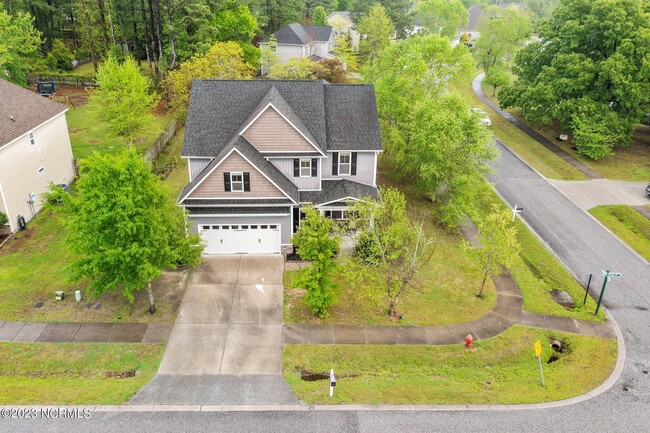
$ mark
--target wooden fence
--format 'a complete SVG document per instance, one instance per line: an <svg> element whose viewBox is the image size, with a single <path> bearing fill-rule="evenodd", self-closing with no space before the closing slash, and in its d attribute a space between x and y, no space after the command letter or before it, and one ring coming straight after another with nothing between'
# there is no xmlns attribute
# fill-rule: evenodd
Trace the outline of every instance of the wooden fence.
<svg viewBox="0 0 650 433"><path fill-rule="evenodd" d="M176 131L177 125L177 120L172 120L163 133L158 137L150 148L145 152L144 157L146 161L151 162L155 160L174 135Z"/></svg>
<svg viewBox="0 0 650 433"><path fill-rule="evenodd" d="M96 83L94 78L80 75L70 74L64 74L42 73L43 74L28 75L27 77L29 85L36 85L39 80L44 81L53 81L56 85L61 86L93 87L95 87Z"/></svg>

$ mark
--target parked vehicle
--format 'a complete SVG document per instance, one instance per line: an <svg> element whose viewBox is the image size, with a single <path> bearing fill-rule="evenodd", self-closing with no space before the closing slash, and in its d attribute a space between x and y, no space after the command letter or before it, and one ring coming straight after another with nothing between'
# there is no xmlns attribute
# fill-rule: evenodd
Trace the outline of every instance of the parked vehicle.
<svg viewBox="0 0 650 433"><path fill-rule="evenodd" d="M479 108L470 108L471 113L475 114L479 122L480 123L488 127L492 126L491 125L491 121L488 115L483 109Z"/></svg>
<svg viewBox="0 0 650 433"><path fill-rule="evenodd" d="M648 195L650 198L650 182L646 187L645 191L646 195Z"/></svg>

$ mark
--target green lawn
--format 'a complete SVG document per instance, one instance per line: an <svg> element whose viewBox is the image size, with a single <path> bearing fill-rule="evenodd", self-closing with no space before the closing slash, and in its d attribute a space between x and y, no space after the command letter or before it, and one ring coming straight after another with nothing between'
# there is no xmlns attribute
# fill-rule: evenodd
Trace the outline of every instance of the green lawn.
<svg viewBox="0 0 650 433"><path fill-rule="evenodd" d="M108 122L98 117L86 103L67 112L67 120L73 154L76 159L82 159L97 151L101 153L116 153L125 147L126 141L122 138L114 135ZM161 116L156 114L152 120L140 134L134 139L134 145L143 153L150 148L153 143L169 124L172 119L172 115Z"/></svg>
<svg viewBox="0 0 650 433"><path fill-rule="evenodd" d="M74 302L74 290L83 290L86 282L70 283L68 268L75 258L66 242L67 229L65 225L66 213L59 209L41 211L28 225L28 230L19 233L0 250L0 321L22 321L133 322L173 322L184 291L184 285L179 285L183 271L167 272L153 283L157 312L153 315L148 314L148 300L146 291L137 291L133 305L125 300L121 293L105 293L95 300L85 297L81 303ZM170 200L175 201L181 189L187 181L187 162L178 158L179 164L166 180L170 193ZM180 155L183 133L180 129L158 159L162 165L171 154ZM68 297L64 302L54 302L55 290L64 290ZM101 303L101 309L85 308L88 302ZM37 302L45 302L41 308L33 308Z"/></svg>
<svg viewBox="0 0 650 433"><path fill-rule="evenodd" d="M417 290L413 290L401 298L398 305L398 313L405 317L401 320L395 320L388 317L386 300L381 295L369 297L363 290L348 286L341 276L336 277L340 287L337 304L331 309L331 316L326 319L319 319L313 316L302 300L304 291L292 289L295 273L285 273L285 286L284 319L286 323L314 323L408 325L437 325L463 323L477 319L483 316L493 308L496 300L494 288L491 282L487 285L482 299L475 296L482 276L463 247L463 238L458 230L450 231L437 224L432 213L432 203L417 194L407 182L399 181L395 176L397 168L393 167L388 157L381 157L378 168L378 184L385 187L390 186L398 188L406 195L410 216L423 216L426 232L436 241L435 254L420 276Z"/></svg>
<svg viewBox="0 0 650 433"><path fill-rule="evenodd" d="M482 108L488 113L492 122L491 128L494 135L508 147L534 168L546 177L564 180L587 180L586 176L506 120L502 118L475 96L471 86L471 80L454 87L474 106ZM490 87L488 95L493 94Z"/></svg>
<svg viewBox="0 0 650 433"><path fill-rule="evenodd" d="M94 343L0 343L0 351L2 358L0 365L0 405L74 405L121 404L126 402L156 374L165 346L160 344Z"/></svg>
<svg viewBox="0 0 650 433"><path fill-rule="evenodd" d="M560 142L556 141L555 137L564 132L551 126L542 125L521 119L521 109L508 109L507 111L516 116L548 139L552 141L571 155L608 179L632 181L650 181L650 126L638 125L634 133L632 142L626 147L616 147L614 156L595 161L580 154L571 147L575 146L572 141ZM483 84L483 90L493 101L498 102L498 90L496 98L492 96L492 87Z"/></svg>
<svg viewBox="0 0 650 433"><path fill-rule="evenodd" d="M78 75L89 77L94 77L95 75L94 65L92 61L83 64L75 68L72 72L73 74ZM99 61L99 65L103 64Z"/></svg>
<svg viewBox="0 0 650 433"><path fill-rule="evenodd" d="M595 307L592 300L588 297L586 307L582 305L585 290L571 275L567 270L527 227L518 218L515 223L518 231L517 238L522 248L519 256L509 271L515 279L521 290L524 303L524 310L536 313L567 317L592 321L602 321L606 319L602 310L597 318L593 314ZM551 290L561 290L566 291L574 298L575 308L571 310L564 308L553 300L550 296ZM504 202L493 192L486 196L479 207L480 213L484 213L491 208L493 203L498 203L505 207Z"/></svg>
<svg viewBox="0 0 650 433"><path fill-rule="evenodd" d="M626 205L613 205L609 206L598 206L589 210L590 213L633 249L647 260L650 261L650 221L635 210Z"/></svg>
<svg viewBox="0 0 650 433"><path fill-rule="evenodd" d="M515 326L497 337L476 343L474 349L467 349L462 345L436 346L289 345L285 345L283 355L283 375L298 398L309 404L504 404L531 403L560 400L583 394L600 385L613 371L617 355L617 341ZM305 381L300 379L301 371L327 373L333 367L338 381L333 398L329 398L329 384L327 380ZM559 354L559 359L549 365L548 361L553 352L548 345L552 339L559 339L569 346L565 353ZM534 342L539 339L542 344L542 356L546 387L542 387L537 360L534 355Z"/></svg>

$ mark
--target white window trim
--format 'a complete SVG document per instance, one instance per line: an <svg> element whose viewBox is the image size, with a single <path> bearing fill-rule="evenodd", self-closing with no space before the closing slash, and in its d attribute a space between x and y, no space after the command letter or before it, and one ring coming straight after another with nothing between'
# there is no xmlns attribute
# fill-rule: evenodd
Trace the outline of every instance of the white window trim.
<svg viewBox="0 0 650 433"><path fill-rule="evenodd" d="M230 175L230 188L231 192L244 192L244 179L243 172L231 172ZM234 181L232 177L237 176L237 175L241 177L241 181ZM235 190L234 185L236 184L234 183L241 184L241 189Z"/></svg>
<svg viewBox="0 0 650 433"><path fill-rule="evenodd" d="M351 176L352 158L352 152L340 152L338 155L338 175L341 176ZM349 159L349 163L343 163L342 164L341 159L343 155L347 155ZM348 172L344 174L345 173L342 173L341 167L345 165L348 169Z"/></svg>
<svg viewBox="0 0 650 433"><path fill-rule="evenodd" d="M311 159L299 159L299 176L300 178L304 178L311 177L312 167L312 163ZM302 164L305 161L309 163L309 165L308 170L309 170L307 175L303 175L303 168L307 170L307 167L303 167Z"/></svg>

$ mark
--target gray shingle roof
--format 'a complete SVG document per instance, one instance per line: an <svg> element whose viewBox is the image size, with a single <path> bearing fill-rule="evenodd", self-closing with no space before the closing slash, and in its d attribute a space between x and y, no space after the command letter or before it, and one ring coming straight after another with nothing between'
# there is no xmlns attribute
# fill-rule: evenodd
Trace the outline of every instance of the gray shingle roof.
<svg viewBox="0 0 650 433"><path fill-rule="evenodd" d="M301 45L306 45L315 42L325 42L329 40L333 31L332 26L317 26L303 25L299 23L293 23L281 28L274 33L278 44ZM262 42L268 42L269 38L265 38Z"/></svg>
<svg viewBox="0 0 650 433"><path fill-rule="evenodd" d="M183 197L185 197L210 174L215 167L220 164L233 147L238 151L292 199L297 203L299 199L299 195L297 186L282 174L280 170L267 160L243 137L239 137L237 141L226 146L221 151L189 184L184 187L180 195L179 202L184 203ZM212 203L218 203L218 200Z"/></svg>
<svg viewBox="0 0 650 433"><path fill-rule="evenodd" d="M229 144L233 143L242 129L266 103L272 99L275 107L319 147L323 150L381 150L381 143L374 90L371 85L333 85L323 81L293 80L194 80L191 93L182 155L188 157L213 157Z"/></svg>
<svg viewBox="0 0 650 433"><path fill-rule="evenodd" d="M378 151L382 149L381 138L374 89L372 85L345 85L338 84L324 86L326 106L327 130L327 150L374 150Z"/></svg>
<svg viewBox="0 0 650 433"><path fill-rule="evenodd" d="M350 197L362 198L365 197L378 198L378 189L372 186L363 184L345 179L341 180L322 180L322 191L300 191L300 203L311 203L315 205L337 201Z"/></svg>
<svg viewBox="0 0 650 433"><path fill-rule="evenodd" d="M55 116L67 110L64 105L52 101L31 91L0 78L0 147L27 133L38 126Z"/></svg>

